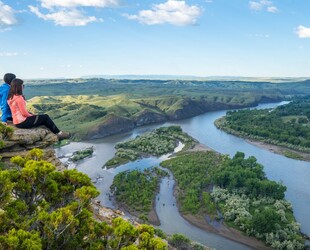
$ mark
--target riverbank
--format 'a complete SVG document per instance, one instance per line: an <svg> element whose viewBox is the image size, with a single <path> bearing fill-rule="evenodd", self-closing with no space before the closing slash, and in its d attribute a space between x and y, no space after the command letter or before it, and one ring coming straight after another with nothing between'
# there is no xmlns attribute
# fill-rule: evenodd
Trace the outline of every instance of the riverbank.
<svg viewBox="0 0 310 250"><path fill-rule="evenodd" d="M225 117L222 117L216 120L215 119L214 125L219 129L225 132L236 136L244 139L249 143L251 144L270 151L274 153L282 155L288 158L310 162L310 153L303 152L279 145L268 143L261 140L254 138L256 139L250 138L250 137L232 129L224 127L225 119Z"/></svg>
<svg viewBox="0 0 310 250"><path fill-rule="evenodd" d="M251 247L255 249L269 250L270 248L263 243L263 242L258 240L253 237L250 237L245 235L240 231L227 226L223 224L221 224L217 229L216 227L209 224L204 217L201 216L187 215L180 213L182 217L186 220L191 224L207 232L213 233L217 235L219 235L236 242L241 243L247 246Z"/></svg>
<svg viewBox="0 0 310 250"><path fill-rule="evenodd" d="M114 201L115 207L118 210L116 211L121 211L127 215L130 219L136 221L140 223L146 223L146 221L143 221L140 217L141 214L139 212L135 211L134 211L127 206L125 204ZM160 226L160 221L156 212L155 206L155 202L152 206L152 209L148 212L147 219L147 223L148 223L155 226Z"/></svg>
<svg viewBox="0 0 310 250"><path fill-rule="evenodd" d="M248 143L244 143L243 139L227 134L215 128L213 124L214 120L224 115L225 111L219 111L204 115L184 121L174 123L182 126L185 131L206 145L223 154L228 154L232 155L237 151L245 152L246 154L255 156L265 167L268 177L276 181L280 179L288 186L287 197L293 204L295 214L299 223L302 223L302 230L309 233L308 204L309 185L307 185L309 178L309 163L298 161L294 161L254 146ZM111 179L111 175L114 175L114 170L101 172L102 163L109 159L114 152L114 145L118 142L128 139L131 134L128 133L120 136L111 137L106 139L87 142L86 146L95 145L96 151L101 153L86 161L78 164L78 169L88 174L94 179L98 176L104 176L106 182L100 182L97 186L104 194L109 187L106 183ZM176 210L173 214L178 214L177 216L171 216L170 210L166 208L158 211L158 215L161 220L165 220L168 223L161 226L164 231L175 232L175 230L182 229L183 234L204 244L208 244L206 240L208 237L193 228L198 228L186 222L181 218L182 222L178 223L174 223L175 219L180 217ZM121 171L136 168L143 168L147 165L158 165L158 160L141 160L124 168L121 167ZM73 143L57 151L65 154L77 150L77 148L84 148L85 144ZM218 244L222 247L227 238L222 238L222 241L216 236L211 240L212 246L217 247L216 241L222 242ZM138 135L156 127L151 125L150 127L135 129L133 133ZM102 195L101 199L104 205L113 206L106 196ZM262 105L257 108L273 108L273 105ZM163 194L167 192L165 187ZM224 246L230 246L228 242ZM239 249L231 247L227 249ZM163 208L162 203L160 208Z"/></svg>
<svg viewBox="0 0 310 250"><path fill-rule="evenodd" d="M294 150L276 145L271 144L256 140L245 138L244 138L247 142L251 144L270 151L274 153L282 155L292 159L305 161L310 162L310 154ZM290 157L288 156L291 154L293 156L296 154L296 157ZM297 157L298 154L301 157Z"/></svg>
<svg viewBox="0 0 310 250"><path fill-rule="evenodd" d="M216 222L216 225L211 225L207 220L208 215L203 216L201 215L197 216L186 214L180 212L180 215L187 221L191 224L207 232L214 233L214 234L222 236L226 238L253 248L256 249L271 249L262 242L253 237L246 236L240 231L230 227L228 227L224 224L220 222L214 221L212 222ZM207 146L201 143L197 143L194 148L187 150L187 152L202 152L211 151L215 152L214 150ZM175 197L177 197L176 194L177 185L175 185L174 190ZM179 204L177 201L177 206L179 209Z"/></svg>

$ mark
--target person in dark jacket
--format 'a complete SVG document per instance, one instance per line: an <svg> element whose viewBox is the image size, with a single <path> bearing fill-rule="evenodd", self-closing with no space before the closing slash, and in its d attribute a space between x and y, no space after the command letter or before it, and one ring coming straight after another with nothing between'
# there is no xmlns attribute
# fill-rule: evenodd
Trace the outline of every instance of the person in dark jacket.
<svg viewBox="0 0 310 250"><path fill-rule="evenodd" d="M6 125L8 120L12 121L12 116L11 111L8 105L7 100L10 88L10 83L11 85L12 80L16 78L15 74L9 73L8 73L4 75L4 82L0 87L0 105L2 114L1 119L2 123Z"/></svg>

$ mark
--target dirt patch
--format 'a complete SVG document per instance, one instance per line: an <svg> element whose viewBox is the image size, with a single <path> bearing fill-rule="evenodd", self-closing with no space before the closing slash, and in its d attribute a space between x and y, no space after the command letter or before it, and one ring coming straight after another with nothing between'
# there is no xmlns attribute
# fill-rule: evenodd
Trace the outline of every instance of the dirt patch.
<svg viewBox="0 0 310 250"><path fill-rule="evenodd" d="M286 152L291 152L299 155L303 158L297 160L310 161L310 154L298 151L283 147L258 141L247 139L246 140L247 142L251 144L259 147L270 151L277 154L284 155L284 157Z"/></svg>
<svg viewBox="0 0 310 250"><path fill-rule="evenodd" d="M149 212L148 217L148 222L153 225L158 226L160 226L160 221L156 212L155 205L153 205L153 207L151 211Z"/></svg>
<svg viewBox="0 0 310 250"><path fill-rule="evenodd" d="M187 152L199 152L210 151L214 151L214 150L207 146L201 143L197 143L192 149L187 150Z"/></svg>
<svg viewBox="0 0 310 250"><path fill-rule="evenodd" d="M231 228L229 228L223 224L221 224L221 226L216 228L209 224L202 216L184 215L181 214L183 218L193 225L201 229L215 234L220 235L233 241L238 242L255 249L262 249L267 250L272 249L268 247L262 242L253 237L251 237L244 235L241 231Z"/></svg>

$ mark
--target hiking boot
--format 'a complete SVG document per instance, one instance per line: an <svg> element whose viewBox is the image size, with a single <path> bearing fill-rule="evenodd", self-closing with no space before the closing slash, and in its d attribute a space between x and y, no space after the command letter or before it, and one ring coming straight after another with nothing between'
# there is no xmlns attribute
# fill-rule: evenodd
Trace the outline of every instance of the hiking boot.
<svg viewBox="0 0 310 250"><path fill-rule="evenodd" d="M70 139L71 137L71 133L62 131L60 131L57 135L57 136L59 140Z"/></svg>

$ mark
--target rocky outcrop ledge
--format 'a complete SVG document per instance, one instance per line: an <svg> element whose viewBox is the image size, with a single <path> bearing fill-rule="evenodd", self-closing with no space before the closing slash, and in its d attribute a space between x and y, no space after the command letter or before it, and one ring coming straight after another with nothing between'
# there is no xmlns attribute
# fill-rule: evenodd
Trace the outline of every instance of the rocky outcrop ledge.
<svg viewBox="0 0 310 250"><path fill-rule="evenodd" d="M25 156L31 149L36 148L41 148L44 152L44 160L48 161L55 165L58 170L64 170L65 168L58 158L56 158L55 151L52 145L58 141L58 137L49 130L44 126L30 129L19 129L13 126L14 132L10 137L2 139L4 142L4 148L0 149L0 155L3 161L8 162L11 157L16 156Z"/></svg>

